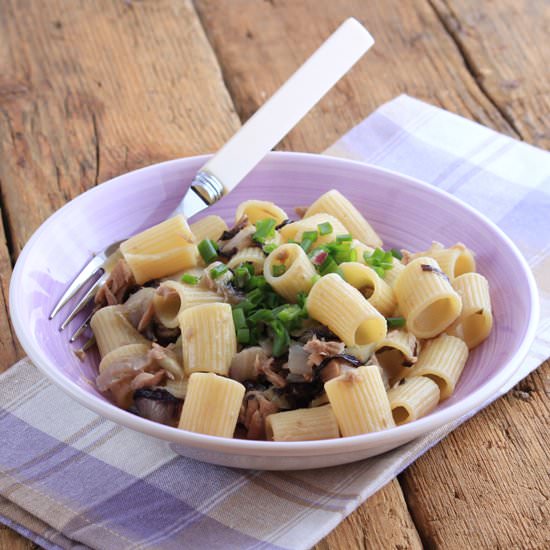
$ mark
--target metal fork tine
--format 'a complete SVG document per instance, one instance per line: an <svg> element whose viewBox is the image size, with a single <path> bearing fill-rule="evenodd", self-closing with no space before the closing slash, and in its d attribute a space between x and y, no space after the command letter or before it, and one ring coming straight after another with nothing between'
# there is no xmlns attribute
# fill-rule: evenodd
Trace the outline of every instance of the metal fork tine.
<svg viewBox="0 0 550 550"><path fill-rule="evenodd" d="M89 280L100 271L105 260L105 254L100 254L93 257L82 269L68 287L52 310L49 317L50 321L64 306L82 287Z"/></svg>
<svg viewBox="0 0 550 550"><path fill-rule="evenodd" d="M84 309L91 301L108 276L105 272L83 296L76 305L59 327L59 331L63 331L74 317Z"/></svg>
<svg viewBox="0 0 550 550"><path fill-rule="evenodd" d="M76 341L88 327L89 325L90 320L93 314L93 310L86 318L82 323L74 332L68 341L72 343Z"/></svg>

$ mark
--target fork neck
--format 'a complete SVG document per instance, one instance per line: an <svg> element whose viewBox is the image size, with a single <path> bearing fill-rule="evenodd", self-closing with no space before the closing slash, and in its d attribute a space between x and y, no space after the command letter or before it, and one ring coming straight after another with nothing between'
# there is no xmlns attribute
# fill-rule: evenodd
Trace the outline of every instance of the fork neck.
<svg viewBox="0 0 550 550"><path fill-rule="evenodd" d="M208 171L201 170L195 176L191 185L191 189L208 205L211 205L221 199L224 194L224 186L218 178Z"/></svg>

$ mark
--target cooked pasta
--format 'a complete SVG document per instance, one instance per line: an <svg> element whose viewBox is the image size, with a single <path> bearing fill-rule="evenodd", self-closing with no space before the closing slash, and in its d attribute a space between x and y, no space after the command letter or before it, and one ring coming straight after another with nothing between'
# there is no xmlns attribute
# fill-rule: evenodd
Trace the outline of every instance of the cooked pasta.
<svg viewBox="0 0 550 550"><path fill-rule="evenodd" d="M442 271L452 280L456 277L469 272L475 272L476 268L475 258L472 251L460 243L450 247L446 248L441 243L433 242L430 248L426 251L408 255L410 260L422 257L430 257L436 260Z"/></svg>
<svg viewBox="0 0 550 550"><path fill-rule="evenodd" d="M204 373L194 372L190 376L185 399L179 423L179 428L193 432L222 437L232 437L236 426L242 401L245 393L245 387L238 382L212 373Z"/></svg>
<svg viewBox="0 0 550 550"><path fill-rule="evenodd" d="M278 224L284 222L288 217L284 210L283 210L272 202L268 201L254 200L249 200L240 204L237 208L235 217L235 221L238 222L245 216L247 217L249 223L254 224L258 221L266 219L273 219Z"/></svg>
<svg viewBox="0 0 550 550"><path fill-rule="evenodd" d="M467 345L469 349L474 348L487 338L492 328L493 322L492 310L489 289L489 285L487 279L478 273L466 273L455 278L452 285L462 298L463 304L463 308L458 322L460 326L460 333Z"/></svg>
<svg viewBox="0 0 550 550"><path fill-rule="evenodd" d="M428 342L421 351L417 362L407 373L407 377L420 376L425 376L432 379L439 386L441 394L441 401L451 396L464 367L468 356L468 349L465 343L459 338L445 334L443 334L438 337Z"/></svg>
<svg viewBox="0 0 550 550"><path fill-rule="evenodd" d="M213 303L199 305L185 310L179 314L179 322L182 336L183 354L183 363L185 371L188 375L195 372L211 372L227 376L233 357L236 353L236 340L231 308L230 304L220 303Z"/></svg>
<svg viewBox="0 0 550 550"><path fill-rule="evenodd" d="M264 275L266 280L276 292L292 303L296 303L299 292L308 292L312 286L316 271L306 254L299 245L291 243L279 246L266 258L264 266ZM280 269L281 273L276 271L278 266L282 266Z"/></svg>
<svg viewBox="0 0 550 550"><path fill-rule="evenodd" d="M264 269L265 256L261 249L256 247L246 247L239 251L228 261L227 265L231 270L243 263L248 263L252 265L256 274L261 274Z"/></svg>
<svg viewBox="0 0 550 550"><path fill-rule="evenodd" d="M205 239L209 239L215 241L217 241L228 228L226 223L221 217L214 215L209 215L191 224L190 229L195 238L196 242L199 242Z"/></svg>
<svg viewBox="0 0 550 550"><path fill-rule="evenodd" d="M374 352L378 362L388 375L390 386L402 378L410 367L412 367L417 360L420 346L416 338L413 334L401 329L396 329L388 332L387 336L375 345Z"/></svg>
<svg viewBox="0 0 550 550"><path fill-rule="evenodd" d="M451 285L447 277L440 269L438 264L433 258L421 257L410 262L400 274L393 288L396 296L399 309L406 319L408 330L419 338L431 338L439 334L455 321L460 314L462 306L461 298Z"/></svg>
<svg viewBox="0 0 550 550"><path fill-rule="evenodd" d="M266 431L267 439L275 441L302 441L328 439L339 437L339 430L337 421L330 405L325 405L319 407L282 412L269 415L266 419Z"/></svg>
<svg viewBox="0 0 550 550"><path fill-rule="evenodd" d="M120 347L132 344L149 344L148 340L137 331L124 314L124 308L121 306L109 306L98 310L91 318L90 325L94 334L99 352L101 357L105 357L108 353Z"/></svg>
<svg viewBox="0 0 550 550"><path fill-rule="evenodd" d="M198 254L195 239L186 221L183 216L178 215L163 222L132 237L120 245L120 249L136 280L137 284L142 284L152 279L160 278L196 265L198 261Z"/></svg>
<svg viewBox="0 0 550 550"><path fill-rule="evenodd" d="M371 268L365 265L355 262L345 262L340 265L344 279L350 284L361 292L373 307L375 307L383 316L390 316L396 308L396 302L394 293L390 286Z"/></svg>
<svg viewBox="0 0 550 550"><path fill-rule="evenodd" d="M429 378L422 376L413 376L402 380L401 383L389 390L388 397L394 421L398 425L410 422L426 415L436 407L440 399L440 390L438 384Z"/></svg>
<svg viewBox="0 0 550 550"><path fill-rule="evenodd" d="M468 350L488 338L493 322L488 280L477 273L473 252L463 244L445 246L436 242L425 252L381 248L382 240L349 200L333 189L313 202L302 219L291 221L283 209L269 201L249 200L238 205L233 226L218 216L207 216L189 226L183 217L176 216L127 240L110 263L107 281L96 297L96 309L90 323L101 359L96 384L115 404L149 420L207 435L288 442L330 439L374 432L413 421L430 413L440 401L452 395L466 365Z"/></svg>
<svg viewBox="0 0 550 550"><path fill-rule="evenodd" d="M357 368L325 383L324 387L337 420L341 432L343 436L357 435L386 429L395 426L390 405L379 367L374 365Z"/></svg>
<svg viewBox="0 0 550 550"><path fill-rule="evenodd" d="M338 274L328 274L315 283L310 292L308 299L308 313L314 319L329 327L348 346L368 344L382 340L387 332L386 322L382 314L375 309L356 288L347 283Z"/></svg>
<svg viewBox="0 0 550 550"><path fill-rule="evenodd" d="M156 317L163 325L169 328L174 328L179 326L179 314L186 309L202 304L211 303L223 302L223 297L213 291L195 286L174 281L163 281L159 286L153 298L153 306Z"/></svg>
<svg viewBox="0 0 550 550"><path fill-rule="evenodd" d="M381 247L383 243L381 239L367 221L352 203L338 191L333 189L327 192L317 199L307 210L305 216L312 216L319 213L326 213L330 214L341 221L354 238L367 244L374 247Z"/></svg>
<svg viewBox="0 0 550 550"><path fill-rule="evenodd" d="M286 242L291 241L301 241L305 232L317 232L320 224L329 224L331 231L324 235L318 235L313 244L314 247L333 241L336 236L347 234L348 230L338 219L331 215L326 213L318 213L282 227L280 233L283 238Z"/></svg>

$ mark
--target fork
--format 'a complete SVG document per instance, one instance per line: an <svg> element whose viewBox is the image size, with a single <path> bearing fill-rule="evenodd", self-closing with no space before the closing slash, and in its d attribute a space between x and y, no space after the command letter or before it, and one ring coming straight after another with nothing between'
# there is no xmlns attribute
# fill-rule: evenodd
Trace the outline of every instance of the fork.
<svg viewBox="0 0 550 550"><path fill-rule="evenodd" d="M171 215L183 214L188 218L218 201L235 187L262 159L305 115L362 56L374 43L372 36L355 18L348 18L240 129L197 173L181 202ZM83 294L59 326L59 330L63 331L77 315L86 309L107 279L110 270L121 256L119 246L123 241L111 244L101 251L96 253L75 277L53 308L49 317L50 321L77 295ZM86 330L93 312L90 312L70 337L70 342L75 342ZM84 350L93 345L93 336L82 346Z"/></svg>

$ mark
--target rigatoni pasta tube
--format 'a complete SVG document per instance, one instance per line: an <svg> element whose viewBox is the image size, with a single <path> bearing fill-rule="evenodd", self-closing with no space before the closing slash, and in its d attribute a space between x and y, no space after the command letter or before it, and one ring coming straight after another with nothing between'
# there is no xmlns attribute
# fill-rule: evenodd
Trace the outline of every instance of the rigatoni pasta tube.
<svg viewBox="0 0 550 550"><path fill-rule="evenodd" d="M401 273L405 269L405 265L397 258L393 258L392 263L392 268L385 271L384 278L384 282L392 288L394 287L396 281Z"/></svg>
<svg viewBox="0 0 550 550"><path fill-rule="evenodd" d="M193 285L185 284L174 281L164 281L159 285L153 298L153 306L156 317L160 323L169 328L175 328L179 326L179 314L186 309L202 304L224 302L223 297L212 291Z"/></svg>
<svg viewBox="0 0 550 550"><path fill-rule="evenodd" d="M360 291L367 299L382 315L387 316L391 315L396 306L396 302L393 290L372 268L357 262L345 262L339 265L345 280Z"/></svg>
<svg viewBox="0 0 550 550"><path fill-rule="evenodd" d="M265 219L274 219L277 225L288 219L288 217L284 210L283 210L272 202L259 200L249 200L243 202L237 207L235 221L239 222L245 214L246 215L249 223L254 224L258 221Z"/></svg>
<svg viewBox="0 0 550 550"><path fill-rule="evenodd" d="M335 240L338 235L348 234L348 230L337 218L326 213L319 213L284 226L279 231L285 241L294 240L300 242L304 232L314 231L318 231L320 224L329 223L332 228L332 232L318 236L317 240L313 243L312 247L318 246Z"/></svg>
<svg viewBox="0 0 550 550"><path fill-rule="evenodd" d="M186 221L183 216L177 215L132 237L120 245L120 249L136 280L137 284L141 285L152 279L161 278L181 270L196 266L198 262L198 253L194 237Z"/></svg>
<svg viewBox="0 0 550 550"><path fill-rule="evenodd" d="M458 243L448 248L444 247L441 243L433 242L430 248L426 251L409 255L410 260L420 257L431 257L437 261L442 271L452 280L456 277L462 274L475 271L476 267L475 259L472 251L460 243Z"/></svg>
<svg viewBox="0 0 550 550"><path fill-rule="evenodd" d="M265 256L261 248L255 247L246 247L239 251L228 261L227 265L230 269L234 269L243 263L250 263L254 268L255 275L261 274L264 268Z"/></svg>
<svg viewBox="0 0 550 550"><path fill-rule="evenodd" d="M228 375L231 362L237 348L234 324L230 305L226 303L202 304L185 310L179 314L179 320L182 336L183 361L185 372L189 374L196 372L212 372L223 375Z"/></svg>
<svg viewBox="0 0 550 550"><path fill-rule="evenodd" d="M323 212L330 214L340 220L353 237L373 247L381 247L383 243L381 239L372 227L352 203L338 191L334 189L325 193L314 202L308 209L305 214L306 217Z"/></svg>
<svg viewBox="0 0 550 550"><path fill-rule="evenodd" d="M395 329L388 332L387 336L375 346L375 355L378 362L388 375L390 386L405 375L406 371L417 361L419 346L417 339L413 334L405 330Z"/></svg>
<svg viewBox="0 0 550 550"><path fill-rule="evenodd" d="M347 346L362 345L380 341L386 336L387 330L386 320L365 298L358 290L345 281L338 275L333 273L324 276L315 283L311 290L307 300L307 309L310 317L329 327Z"/></svg>
<svg viewBox="0 0 550 550"><path fill-rule="evenodd" d="M440 396L441 400L445 399L451 396L454 391L457 382L462 372L468 356L468 349L464 341L456 337L445 334L443 334L438 337L428 342L423 348L416 363L407 373L407 377L420 376L425 376L432 379L439 386L441 394Z"/></svg>
<svg viewBox="0 0 550 550"><path fill-rule="evenodd" d="M335 438L339 438L339 430L337 421L330 405L327 405L318 407L281 412L269 415L266 419L266 431L267 439L275 441L299 441L318 440Z"/></svg>
<svg viewBox="0 0 550 550"><path fill-rule="evenodd" d="M426 415L436 407L440 399L440 390L438 385L432 380L426 377L420 376L415 376L405 379L398 385L389 390L388 397L394 420L397 426L420 418Z"/></svg>
<svg viewBox="0 0 550 550"><path fill-rule="evenodd" d="M198 243L205 239L209 239L216 242L228 228L226 223L221 217L214 215L209 215L191 224L190 229L195 238L195 242Z"/></svg>
<svg viewBox="0 0 550 550"><path fill-rule="evenodd" d="M324 387L337 420L342 436L350 436L383 430L395 426L389 402L379 367L372 365L357 368L325 383Z"/></svg>
<svg viewBox="0 0 550 550"><path fill-rule="evenodd" d="M109 352L117 348L131 344L151 344L148 340L138 332L128 320L124 314L124 306L116 305L101 308L93 315L90 322L90 326L94 334L99 352L102 358L106 356Z"/></svg>
<svg viewBox="0 0 550 550"><path fill-rule="evenodd" d="M440 269L438 264L433 258L423 257L414 260L408 264L399 276L393 287L400 311L406 319L408 330L419 338L431 338L442 332L459 317L462 306L461 298L451 285L447 277Z"/></svg>
<svg viewBox="0 0 550 550"><path fill-rule="evenodd" d="M489 336L493 324L493 320L489 290L489 285L487 279L478 273L467 273L457 277L453 282L453 286L462 298L463 304L463 308L458 322L461 326L462 336L469 349L476 347Z"/></svg>
<svg viewBox="0 0 550 550"><path fill-rule="evenodd" d="M302 248L298 244L291 243L282 245L269 254L264 263L264 276L267 282L272 286L274 290L288 301L296 304L298 292L309 292L313 282L316 272L311 262ZM279 269L284 270L279 276L274 275L279 266L284 266Z"/></svg>
<svg viewBox="0 0 550 550"><path fill-rule="evenodd" d="M222 377L212 373L194 373L190 376L178 428L198 433L222 437L232 438L236 425L245 391L245 387L240 383L231 379Z"/></svg>

